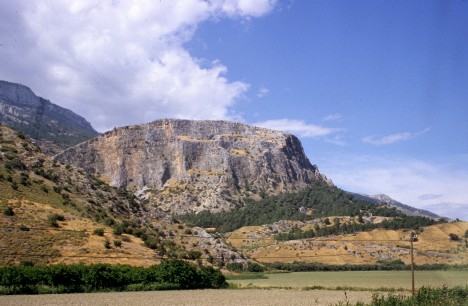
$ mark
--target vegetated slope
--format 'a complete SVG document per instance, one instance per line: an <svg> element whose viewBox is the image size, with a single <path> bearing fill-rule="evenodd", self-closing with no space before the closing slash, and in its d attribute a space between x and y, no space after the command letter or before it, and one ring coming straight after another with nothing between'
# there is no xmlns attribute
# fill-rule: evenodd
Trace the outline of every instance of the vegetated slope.
<svg viewBox="0 0 468 306"><path fill-rule="evenodd" d="M300 142L296 137L290 134L233 122L217 121L165 120L115 129L91 140L70 148L55 156L56 160L69 163L101 176L104 180L117 187L126 187L138 191L141 196L169 214L177 213L196 212L204 210L216 211L229 210L248 197L260 199L264 194L272 194L303 189L316 181L330 183L306 157Z"/></svg>
<svg viewBox="0 0 468 306"><path fill-rule="evenodd" d="M98 134L84 118L67 109L61 107L41 97L36 96L32 90L23 85L4 81L0 81L0 124L11 127L28 135L36 140L44 152L53 154L57 153L63 149L94 137Z"/></svg>
<svg viewBox="0 0 468 306"><path fill-rule="evenodd" d="M409 238L410 230L393 230L378 228L371 231L357 232L353 234L340 234L291 240L278 240L278 236L293 231L307 232L311 229L322 229L335 227L339 224L354 222L353 218L342 216L339 217L328 218L331 222L325 222L326 218L320 218L309 222L295 221L282 221L261 226L246 226L228 234L227 241L253 259L263 263L277 263L273 266L278 269L285 269L297 271L309 271L322 269L324 265L359 265L363 268L375 269L378 264L381 268L400 269L411 263ZM417 232L417 239L414 243L415 255L414 260L417 265L468 265L468 241L467 243L468 222L455 222L432 225L420 228ZM279 263L296 263L292 266L283 265ZM455 234L459 239L453 239Z"/></svg>
<svg viewBox="0 0 468 306"><path fill-rule="evenodd" d="M317 181L309 188L296 192L266 197L258 201L250 200L243 206L238 206L234 209L227 212L213 213L209 211L204 211L197 214L188 214L182 217L186 221L204 227L216 227L223 231L232 231L243 226L269 224L282 220L297 220L301 221L310 220L321 217L334 216L347 216L356 217L357 222L350 224L342 224L338 227L325 231L308 234L313 235L327 235L337 233L348 233L363 230L370 230L377 227L394 229L403 228L413 228L430 225L435 223L434 219L416 216L408 216L385 204L377 204L356 199L338 188ZM365 222L364 218L370 220L378 216L385 217L389 219L379 223Z"/></svg>
<svg viewBox="0 0 468 306"><path fill-rule="evenodd" d="M76 167L54 161L40 152L39 148L26 138L22 133L0 126L0 266L26 261L35 263L86 262L128 263L134 265L149 265L159 261L163 258L184 258L222 264L220 261L243 261L242 256L201 229L194 229L160 219L160 213L155 207L149 207L124 189L114 188Z"/></svg>

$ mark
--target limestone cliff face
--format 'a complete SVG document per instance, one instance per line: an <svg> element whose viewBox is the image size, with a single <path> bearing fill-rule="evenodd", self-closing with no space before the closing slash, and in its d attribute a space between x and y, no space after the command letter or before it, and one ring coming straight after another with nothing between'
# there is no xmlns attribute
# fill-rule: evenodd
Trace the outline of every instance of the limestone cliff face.
<svg viewBox="0 0 468 306"><path fill-rule="evenodd" d="M135 187L140 197L149 199L151 203L166 212L179 213L209 209L213 211L228 209L241 202L243 198L296 190L306 187L314 180L323 180L331 184L308 160L298 139L290 134L232 122L218 121L160 120L151 123L118 128L66 150L55 157L58 160L70 163L83 168L90 172L97 173L115 187Z"/></svg>

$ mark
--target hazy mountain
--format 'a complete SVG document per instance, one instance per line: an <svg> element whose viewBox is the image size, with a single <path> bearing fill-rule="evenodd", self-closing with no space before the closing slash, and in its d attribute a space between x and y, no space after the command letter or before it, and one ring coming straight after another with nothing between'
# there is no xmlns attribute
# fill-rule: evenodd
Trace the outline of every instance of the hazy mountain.
<svg viewBox="0 0 468 306"><path fill-rule="evenodd" d="M28 135L37 141L43 151L49 153L56 153L63 149L94 137L99 134L92 128L91 124L82 117L69 110L52 103L44 98L36 96L31 89L23 85L4 81L0 81L0 124L11 127Z"/></svg>
<svg viewBox="0 0 468 306"><path fill-rule="evenodd" d="M434 219L445 218L429 211L421 209L416 208L402 203L395 200L384 194L369 195L353 193L351 192L347 192L352 195L356 198L366 201L381 204L386 204L393 207L407 215L428 217Z"/></svg>

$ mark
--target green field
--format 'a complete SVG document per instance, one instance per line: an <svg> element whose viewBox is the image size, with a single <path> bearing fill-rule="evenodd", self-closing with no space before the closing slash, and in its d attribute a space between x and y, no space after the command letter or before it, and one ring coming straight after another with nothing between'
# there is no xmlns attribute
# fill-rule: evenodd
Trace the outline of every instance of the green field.
<svg viewBox="0 0 468 306"><path fill-rule="evenodd" d="M271 274L265 274L266 279L242 279L228 280L229 283L242 288L246 287L277 288L286 288L303 289L309 287L332 289L363 290L365 289L372 290L382 289L387 290L411 290L411 271L347 271L345 272L302 272ZM415 271L415 287L419 288L423 286L440 287L444 285L450 287L468 285L468 273L465 271Z"/></svg>

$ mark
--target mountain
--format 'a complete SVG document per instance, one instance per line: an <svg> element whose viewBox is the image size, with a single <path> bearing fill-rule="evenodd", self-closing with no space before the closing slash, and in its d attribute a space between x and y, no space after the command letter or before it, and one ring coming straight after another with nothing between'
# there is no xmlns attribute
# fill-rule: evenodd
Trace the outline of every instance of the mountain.
<svg viewBox="0 0 468 306"><path fill-rule="evenodd" d="M23 134L0 125L0 266L17 264L94 263L128 264L138 266L148 266L167 258L179 258L206 265L244 267L244 263L254 260L262 263L277 262L297 262L333 264L379 264L401 260L408 264L409 257L407 236L410 228L418 231L418 242L414 244L418 253L417 263L467 264L465 238L468 231L468 222L439 223L423 217L406 217L392 208L358 200L335 187L315 170L315 178L305 189L267 196L257 202L253 198L256 194L254 185L240 195L250 197L242 208L237 206L231 211L239 215L243 210L250 209L238 222L259 225L241 227L231 233L219 234L178 222L180 217L165 213L151 201L153 190L141 188L137 199L130 190L110 186L95 175L75 166L53 159L45 154ZM159 197L177 199L177 188L167 193L159 193Z"/></svg>
<svg viewBox="0 0 468 306"><path fill-rule="evenodd" d="M229 210L247 198L259 199L266 195L299 190L311 185L315 180L333 184L307 159L299 139L290 134L239 123L222 121L198 121L165 119L143 124L118 128L66 150L55 156L56 160L72 164L98 176L115 187L126 187L136 191L139 195L167 213L175 214L206 210L216 211Z"/></svg>
<svg viewBox="0 0 468 306"><path fill-rule="evenodd" d="M201 228L193 228L162 218L158 210L135 198L132 193L123 188L119 189L110 186L93 175L73 166L55 161L44 153L23 134L0 125L0 266L18 264L22 262L47 264L56 263L98 263L129 264L139 266L148 266L167 258L179 258L202 262L209 265L231 262L247 262L241 254Z"/></svg>
<svg viewBox="0 0 468 306"><path fill-rule="evenodd" d="M350 192L346 192L349 194L358 199L370 202L381 204L385 204L395 208L405 214L412 216L421 216L426 217L437 220L445 217L443 217L429 211L421 209L416 208L399 202L384 194L368 195L359 194Z"/></svg>
<svg viewBox="0 0 468 306"><path fill-rule="evenodd" d="M23 85L4 81L0 81L0 124L8 126L24 133L36 140L43 151L51 154L59 152L63 149L94 137L99 134L92 128L91 124L82 117L69 110L52 103L44 98L36 96L31 89Z"/></svg>

